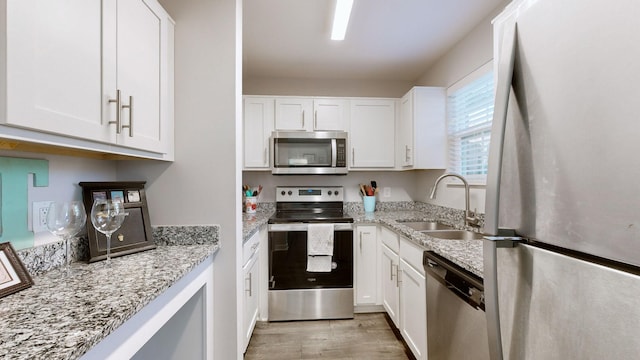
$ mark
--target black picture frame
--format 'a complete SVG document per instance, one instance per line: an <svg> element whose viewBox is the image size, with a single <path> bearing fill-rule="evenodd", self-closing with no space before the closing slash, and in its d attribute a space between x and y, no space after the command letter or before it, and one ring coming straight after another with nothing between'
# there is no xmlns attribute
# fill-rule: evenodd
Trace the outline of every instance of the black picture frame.
<svg viewBox="0 0 640 360"><path fill-rule="evenodd" d="M95 198L104 198L111 199L115 197L122 198L127 216L120 229L112 234L110 256L116 257L156 248L153 238L145 191L145 181L129 181L125 182L79 182L83 190L83 200L87 215L87 234L89 241L89 263L106 259L106 236L95 229L90 219L91 209ZM130 193L139 195L129 197Z"/></svg>
<svg viewBox="0 0 640 360"><path fill-rule="evenodd" d="M18 256L10 242L0 243L0 298L4 297L8 295L25 289L33 285L33 281L30 275Z"/></svg>

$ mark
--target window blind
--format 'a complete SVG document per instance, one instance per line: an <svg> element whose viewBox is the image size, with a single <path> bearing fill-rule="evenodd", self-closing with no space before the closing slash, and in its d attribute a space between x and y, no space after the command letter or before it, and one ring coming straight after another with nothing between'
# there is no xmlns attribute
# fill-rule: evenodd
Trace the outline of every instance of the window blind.
<svg viewBox="0 0 640 360"><path fill-rule="evenodd" d="M470 181L485 183L488 165L488 157L494 102L493 72L489 71L460 87L448 94L447 113L448 145L448 171L459 173Z"/></svg>

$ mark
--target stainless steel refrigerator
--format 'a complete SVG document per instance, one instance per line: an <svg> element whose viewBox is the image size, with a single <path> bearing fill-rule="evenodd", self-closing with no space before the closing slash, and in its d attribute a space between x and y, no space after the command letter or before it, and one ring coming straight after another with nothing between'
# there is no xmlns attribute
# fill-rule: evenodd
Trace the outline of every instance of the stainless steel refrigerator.
<svg viewBox="0 0 640 360"><path fill-rule="evenodd" d="M485 232L497 237L484 240L484 285L490 349L492 359L632 359L640 356L640 0L526 0L513 2L494 20L496 93L487 185ZM511 234L524 240L512 241Z"/></svg>

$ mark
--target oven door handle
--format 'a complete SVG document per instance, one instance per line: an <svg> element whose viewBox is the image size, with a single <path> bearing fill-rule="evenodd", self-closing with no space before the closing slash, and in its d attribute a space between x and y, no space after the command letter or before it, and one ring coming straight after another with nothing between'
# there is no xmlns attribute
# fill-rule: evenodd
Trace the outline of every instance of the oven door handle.
<svg viewBox="0 0 640 360"><path fill-rule="evenodd" d="M277 232L298 231L307 231L309 223L288 223L286 224L268 224L268 232ZM334 223L334 231L353 230L353 223Z"/></svg>

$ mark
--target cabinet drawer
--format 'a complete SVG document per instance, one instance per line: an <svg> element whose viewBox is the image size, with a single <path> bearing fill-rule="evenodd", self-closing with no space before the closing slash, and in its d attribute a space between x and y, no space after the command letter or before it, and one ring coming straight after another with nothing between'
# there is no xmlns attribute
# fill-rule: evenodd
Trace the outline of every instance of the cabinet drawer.
<svg viewBox="0 0 640 360"><path fill-rule="evenodd" d="M246 264L253 254L257 252L259 249L260 232L257 232L253 235L252 235L250 239L246 241L243 245L243 258L242 265Z"/></svg>
<svg viewBox="0 0 640 360"><path fill-rule="evenodd" d="M423 275L425 274L423 264L423 254L425 250L421 247L413 243L409 240L401 237L400 244L400 256L406 263L410 265L421 274Z"/></svg>
<svg viewBox="0 0 640 360"><path fill-rule="evenodd" d="M399 247L399 236L393 231L383 226L381 226L381 237L383 244L384 244L390 248L388 249L390 249L396 253L398 253L400 248Z"/></svg>

